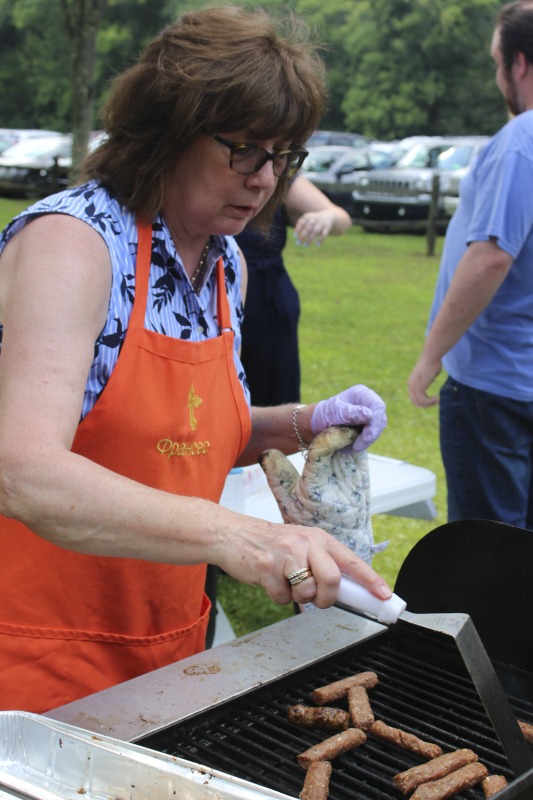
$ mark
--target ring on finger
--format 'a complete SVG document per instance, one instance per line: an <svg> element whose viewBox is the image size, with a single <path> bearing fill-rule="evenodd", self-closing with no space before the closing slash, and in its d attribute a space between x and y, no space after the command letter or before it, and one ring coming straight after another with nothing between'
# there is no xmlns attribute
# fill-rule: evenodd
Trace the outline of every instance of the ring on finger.
<svg viewBox="0 0 533 800"><path fill-rule="evenodd" d="M292 572L286 576L289 583L294 586L304 581L312 576L312 572L310 568L306 567Z"/></svg>

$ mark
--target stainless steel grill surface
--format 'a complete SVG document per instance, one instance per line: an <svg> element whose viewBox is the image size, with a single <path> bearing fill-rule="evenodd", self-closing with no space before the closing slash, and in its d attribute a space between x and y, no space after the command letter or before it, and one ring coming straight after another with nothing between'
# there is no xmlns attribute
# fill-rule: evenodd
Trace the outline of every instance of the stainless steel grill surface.
<svg viewBox="0 0 533 800"><path fill-rule="evenodd" d="M459 748L472 748L491 774L505 774L509 785L497 794L497 800L533 800L533 768L525 767L514 774L463 661L455 639L401 620L389 628L358 614L333 608L299 615L47 713L47 717L100 734L135 743L172 757L179 757L296 798L303 786L304 772L297 763L297 754L331 734L299 728L286 720L287 707L299 703L311 704L311 690L357 672L376 671L380 683L368 692L376 719L440 745L446 753ZM412 613L467 613L475 625L517 718L533 724L533 662L531 566L533 555L532 532L488 521L462 521L441 526L418 542L400 569L395 588ZM403 800L392 784L393 775L421 762L415 755L369 736L361 747L334 760L329 800ZM483 791L478 787L456 796L468 800L483 800Z"/></svg>
<svg viewBox="0 0 533 800"><path fill-rule="evenodd" d="M185 758L297 797L302 788L305 772L298 766L296 758L299 753L332 734L324 731L302 729L288 722L285 716L288 706L298 703L313 704L310 695L313 689L360 671L372 670L378 674L379 683L369 694L375 717L441 746L445 752L465 747L474 750L490 772L505 775L511 785L498 797L533 797L533 776L525 775L525 789L513 774L470 678L454 645L446 646L430 632L414 633L400 622L385 633L278 680L141 739L137 743L161 752ZM401 796L393 787L392 776L423 761L418 756L370 736L362 746L334 760L329 800L368 799L397 800ZM518 718L533 723L533 695L509 698ZM461 798L482 798L480 787L464 792ZM346 708L345 702L340 701L334 705Z"/></svg>

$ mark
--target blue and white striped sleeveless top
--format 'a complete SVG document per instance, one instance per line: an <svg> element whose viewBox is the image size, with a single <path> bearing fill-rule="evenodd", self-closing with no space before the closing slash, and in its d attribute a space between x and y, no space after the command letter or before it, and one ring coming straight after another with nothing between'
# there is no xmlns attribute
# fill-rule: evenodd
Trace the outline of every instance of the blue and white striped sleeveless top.
<svg viewBox="0 0 533 800"><path fill-rule="evenodd" d="M87 222L103 237L109 250L112 267L112 287L106 323L95 344L94 357L87 380L81 418L89 412L105 387L116 363L128 325L135 289L135 262L137 247L137 235L134 215L126 209L96 182L90 182L40 200L17 216L0 235L0 253L8 241L33 216L51 213L65 213ZM219 256L224 258L226 282L235 337L234 356L237 372L249 403L249 394L243 367L238 356L241 340L240 328L243 314L241 291L241 271L237 245L233 237L215 236L208 258L208 276L199 295L193 291L164 219L160 215L153 222L153 241L150 286L144 327L161 334L194 342L218 336L214 266Z"/></svg>

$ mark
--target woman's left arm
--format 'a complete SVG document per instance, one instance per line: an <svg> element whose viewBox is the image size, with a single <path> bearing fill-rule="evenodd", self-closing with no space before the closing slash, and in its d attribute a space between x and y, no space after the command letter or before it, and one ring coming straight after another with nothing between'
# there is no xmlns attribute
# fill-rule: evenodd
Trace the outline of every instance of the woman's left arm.
<svg viewBox="0 0 533 800"><path fill-rule="evenodd" d="M305 177L297 176L292 183L288 191L286 205L289 220L294 227L296 237L301 244L308 244L312 242L319 244L329 235L340 235L344 233L351 227L352 223L350 216L345 210L331 202L321 190Z"/></svg>
<svg viewBox="0 0 533 800"><path fill-rule="evenodd" d="M252 433L248 444L237 463L238 467L257 463L259 455L267 449L276 449L286 454L295 453L301 445L297 437L294 422L295 409L299 404L292 403L284 405L268 407L251 407L252 423ZM313 411L317 404L302 406L296 413L296 425L302 439L307 445L313 437L311 426L311 419Z"/></svg>

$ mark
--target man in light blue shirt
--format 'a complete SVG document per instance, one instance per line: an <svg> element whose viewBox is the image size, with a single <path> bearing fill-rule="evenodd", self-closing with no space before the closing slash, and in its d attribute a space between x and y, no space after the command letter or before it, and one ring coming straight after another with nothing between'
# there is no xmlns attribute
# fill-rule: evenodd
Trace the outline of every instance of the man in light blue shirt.
<svg viewBox="0 0 533 800"><path fill-rule="evenodd" d="M533 1L518 0L503 7L498 18L490 52L496 64L496 82L506 102L512 118L484 147L475 164L462 182L459 206L448 227L428 328L426 342L408 383L411 401L422 408L434 405L439 399L426 393L443 366L449 376L440 391L440 441L448 488L448 520L470 518L491 519L533 529Z"/></svg>

